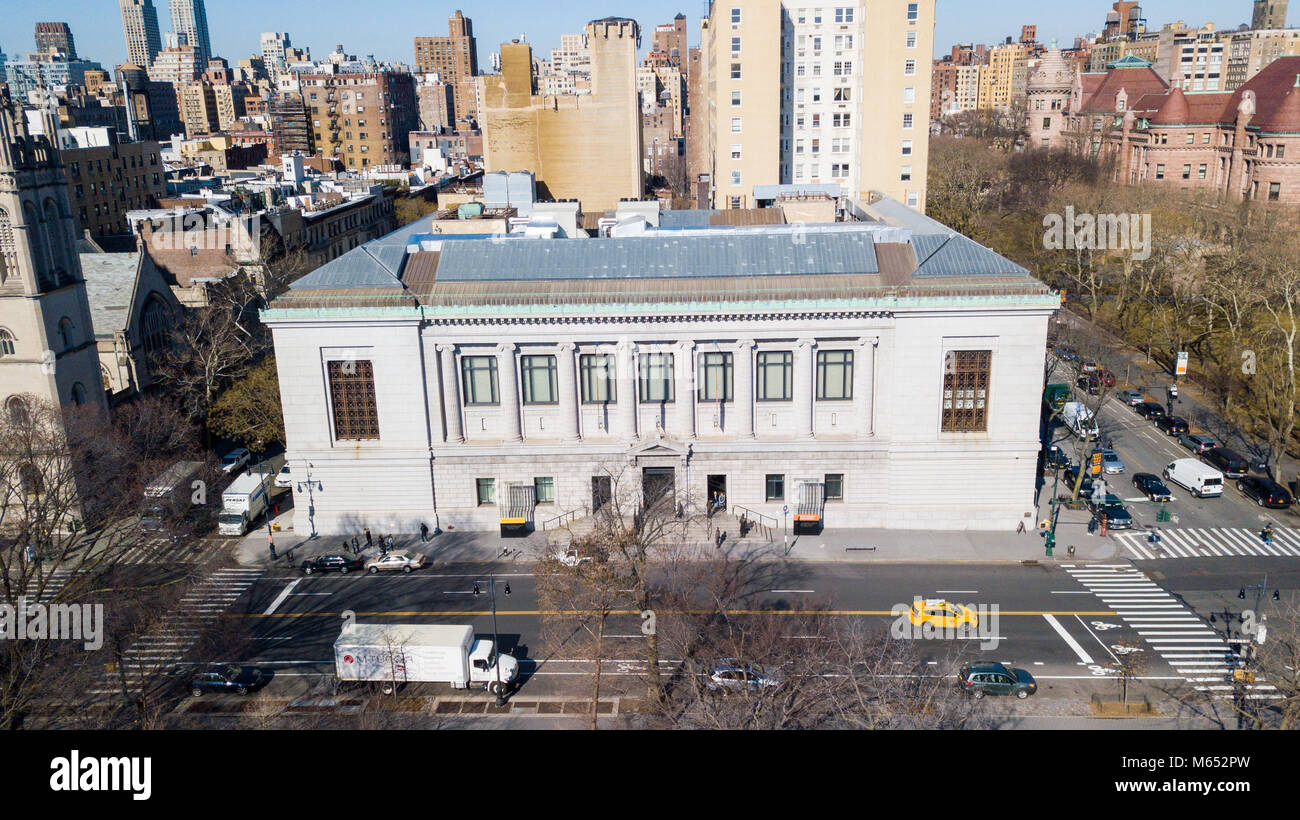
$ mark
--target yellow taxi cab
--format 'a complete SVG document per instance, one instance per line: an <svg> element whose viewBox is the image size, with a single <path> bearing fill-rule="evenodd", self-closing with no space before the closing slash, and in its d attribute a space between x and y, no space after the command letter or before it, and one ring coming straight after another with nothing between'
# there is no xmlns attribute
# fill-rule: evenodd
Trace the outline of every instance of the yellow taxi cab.
<svg viewBox="0 0 1300 820"><path fill-rule="evenodd" d="M974 610L963 605L951 603L941 599L914 599L909 614L909 620L914 625L930 624L937 629L947 629L974 628L978 626L978 616Z"/></svg>

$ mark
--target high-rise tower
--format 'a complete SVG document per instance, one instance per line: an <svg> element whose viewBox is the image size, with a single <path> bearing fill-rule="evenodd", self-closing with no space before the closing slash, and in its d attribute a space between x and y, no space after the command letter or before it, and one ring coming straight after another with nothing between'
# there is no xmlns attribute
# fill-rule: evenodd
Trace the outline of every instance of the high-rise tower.
<svg viewBox="0 0 1300 820"><path fill-rule="evenodd" d="M150 67L162 47L157 15L157 11L151 0L120 0L121 11L128 55L127 62L146 70Z"/></svg>

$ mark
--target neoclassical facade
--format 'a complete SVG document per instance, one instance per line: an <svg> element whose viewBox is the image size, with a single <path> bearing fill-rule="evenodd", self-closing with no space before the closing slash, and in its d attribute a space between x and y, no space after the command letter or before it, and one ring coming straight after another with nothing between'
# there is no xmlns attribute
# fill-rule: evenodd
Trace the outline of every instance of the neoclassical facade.
<svg viewBox="0 0 1300 820"><path fill-rule="evenodd" d="M274 334L297 510L294 529L327 533L418 529L419 523L475 530L496 529L512 487L531 487L536 526L560 516L584 517L613 491L640 497L671 493L683 506L700 508L719 491L735 506L781 520L803 481L824 486L826 527L1012 529L1032 511L1047 322L1060 299L1020 267L890 199L875 205L878 221L831 225L655 231L636 237L581 240L435 236L420 222L348 254L303 278L263 313Z"/></svg>

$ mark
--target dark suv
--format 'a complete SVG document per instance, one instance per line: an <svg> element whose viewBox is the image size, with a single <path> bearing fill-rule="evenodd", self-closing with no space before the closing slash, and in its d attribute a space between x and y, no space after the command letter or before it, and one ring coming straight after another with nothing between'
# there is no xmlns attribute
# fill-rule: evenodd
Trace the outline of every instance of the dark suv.
<svg viewBox="0 0 1300 820"><path fill-rule="evenodd" d="M1036 692L1037 684L1029 672L1022 669L1008 669L1001 663L964 664L959 671L959 687L973 698L982 698L985 694L998 695L1014 695L1023 700Z"/></svg>
<svg viewBox="0 0 1300 820"><path fill-rule="evenodd" d="M301 568L302 572L309 575L318 572L325 572L336 571L344 575L350 571L362 571L364 562L358 558L350 558L346 556L337 554L329 554L302 561Z"/></svg>
<svg viewBox="0 0 1300 820"><path fill-rule="evenodd" d="M1234 451L1223 447L1215 447L1206 452L1202 453L1202 458L1212 466L1220 470L1228 478L1241 478L1246 476L1249 468L1247 461Z"/></svg>
<svg viewBox="0 0 1300 820"><path fill-rule="evenodd" d="M1256 502L1259 506L1277 509L1285 509L1290 506L1293 500L1289 491L1284 487L1266 478L1253 476L1247 476L1238 480L1237 487L1242 494Z"/></svg>
<svg viewBox="0 0 1300 820"><path fill-rule="evenodd" d="M1176 436L1189 431L1188 423L1184 418L1175 416L1162 415L1154 418L1154 423L1156 427L1169 436Z"/></svg>
<svg viewBox="0 0 1300 820"><path fill-rule="evenodd" d="M1164 407L1156 402L1145 401L1132 406L1137 414L1145 418L1154 419L1166 415Z"/></svg>

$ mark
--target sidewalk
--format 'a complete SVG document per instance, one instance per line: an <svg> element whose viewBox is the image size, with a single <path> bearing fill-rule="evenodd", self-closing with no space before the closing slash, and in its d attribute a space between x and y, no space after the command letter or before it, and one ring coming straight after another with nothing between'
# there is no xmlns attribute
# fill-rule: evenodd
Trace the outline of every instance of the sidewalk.
<svg viewBox="0 0 1300 820"><path fill-rule="evenodd" d="M869 563L874 562L993 562L1111 560L1119 554L1119 545L1110 538L1086 534L1087 512L1063 510L1057 530L1056 547L1053 558L1047 558L1043 538L1027 520L1027 532L968 532L834 528L817 535L784 536L775 532L771 541L753 537L724 543L722 552L732 557L811 562ZM453 531L432 535L423 543L419 534L394 534L394 549L407 549L427 555L431 562L456 563L480 563L504 561L534 562L548 552L547 532L537 531L524 538L503 538L494 532ZM343 535L322 536L312 539L292 531L292 511L287 511L274 521L283 528L274 533L278 559L271 561L265 526L246 535L234 550L235 560L243 566L295 567L305 559L323 554L343 552ZM697 550L701 560L719 555L717 546L702 538L691 540L687 546ZM363 558L378 556L378 533L374 533L375 545L366 549L363 535L358 535ZM286 562L285 553L292 550L292 563ZM1075 554L1070 557L1067 546L1075 545Z"/></svg>

